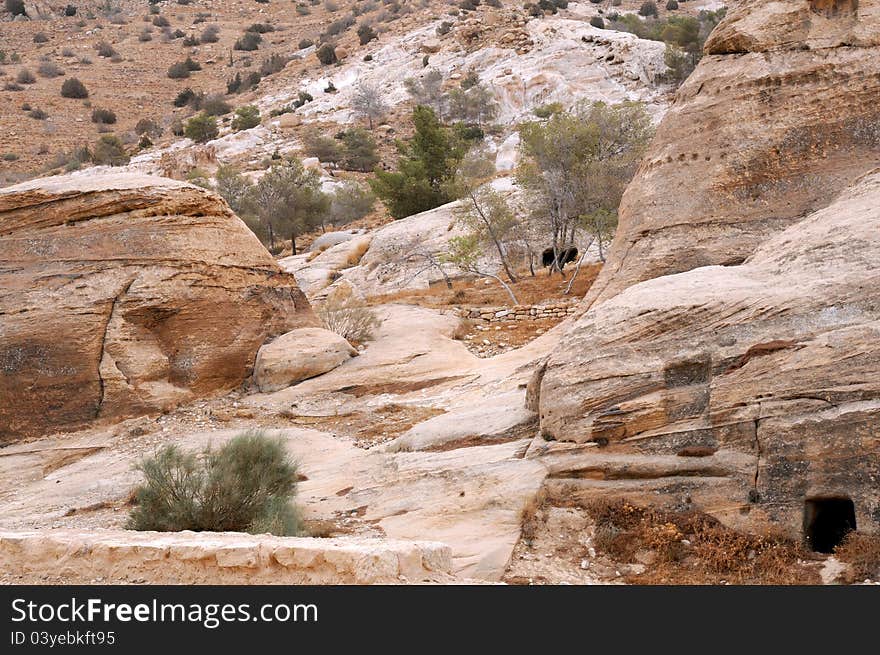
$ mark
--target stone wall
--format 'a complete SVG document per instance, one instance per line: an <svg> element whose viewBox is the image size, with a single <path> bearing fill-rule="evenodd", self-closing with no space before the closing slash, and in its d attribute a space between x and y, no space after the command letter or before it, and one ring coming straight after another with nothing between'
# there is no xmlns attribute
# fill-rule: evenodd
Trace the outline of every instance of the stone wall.
<svg viewBox="0 0 880 655"><path fill-rule="evenodd" d="M558 302L535 305L518 305L510 307L484 307L462 308L459 312L460 316L475 322L488 323L504 323L514 321L534 320L555 318L563 319L570 315L574 314L579 302L578 298Z"/></svg>
<svg viewBox="0 0 880 655"><path fill-rule="evenodd" d="M59 576L69 582L144 582L154 584L362 584L413 582L449 575L452 565L450 546L439 543L353 537L330 538L284 537L230 533L159 532L50 530L46 531L0 532L0 569L26 575Z"/></svg>

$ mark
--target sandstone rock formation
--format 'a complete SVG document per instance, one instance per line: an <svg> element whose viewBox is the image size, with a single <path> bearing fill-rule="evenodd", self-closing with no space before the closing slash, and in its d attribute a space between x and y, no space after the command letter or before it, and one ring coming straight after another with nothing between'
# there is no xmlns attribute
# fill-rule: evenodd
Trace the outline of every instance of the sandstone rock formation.
<svg viewBox="0 0 880 655"><path fill-rule="evenodd" d="M706 56L681 89L662 124L638 174L624 196L620 212L620 226L607 265L588 296L588 302L609 298L636 282L707 265L741 263L760 243L828 203L854 180L877 165L880 146L880 3L876 0L787 0L778 2L747 1L718 26L706 45Z"/></svg>
<svg viewBox="0 0 880 655"><path fill-rule="evenodd" d="M257 354L253 375L255 383L261 392L276 391L332 370L358 353L346 339L330 331L320 328L311 328L307 327L291 331L261 347Z"/></svg>
<svg viewBox="0 0 880 655"><path fill-rule="evenodd" d="M283 273L253 235L217 196L188 184L144 176L90 173L37 180L0 191L0 421L0 440L81 426L96 419L112 418L161 409L197 395L233 388L248 376L257 350L268 337L317 322L293 277Z"/></svg>
<svg viewBox="0 0 880 655"><path fill-rule="evenodd" d="M450 548L440 543L356 538L318 539L232 533L200 533L186 532L166 533L107 530L80 532L69 530L0 532L0 568L22 574L60 575L70 580L88 583L97 578L110 582L147 582L153 584L356 584L394 583L435 579L449 573L452 565Z"/></svg>
<svg viewBox="0 0 880 655"><path fill-rule="evenodd" d="M531 455L544 457L556 492L567 496L617 493L704 509L732 526L813 538L814 519L827 502L850 508L854 516L840 520L872 533L880 526L880 440L880 286L880 160L878 48L873 39L880 31L880 2L863 2L855 13L839 2L751 2L720 25L707 47L709 54L683 88L658 133L647 160L625 195L620 231L605 272L586 300L584 313L532 381L528 399L539 412L544 438L583 444L536 443Z"/></svg>
<svg viewBox="0 0 880 655"><path fill-rule="evenodd" d="M634 479L652 478L679 502L689 497L731 523L755 527L771 521L796 534L801 527L803 500L814 497L848 497L855 500L858 526L876 530L880 511L878 422L880 418L880 276L880 173L873 173L832 204L762 245L742 266L707 267L638 284L615 297L593 306L564 338L545 370L539 394L542 432L556 439L595 443L605 447L587 454L575 469L610 470L596 463L611 454L623 456L630 469L607 475L624 485ZM678 473L671 464L691 463L688 472ZM649 464L655 465L653 475L638 472ZM655 457L672 456L663 466Z"/></svg>

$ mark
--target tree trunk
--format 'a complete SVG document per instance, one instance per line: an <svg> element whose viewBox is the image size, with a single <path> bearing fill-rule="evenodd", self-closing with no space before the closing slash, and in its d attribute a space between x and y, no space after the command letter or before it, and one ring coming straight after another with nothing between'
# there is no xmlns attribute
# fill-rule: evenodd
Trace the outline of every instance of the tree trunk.
<svg viewBox="0 0 880 655"><path fill-rule="evenodd" d="M586 246L581 256L578 261L572 277L569 282L564 292L564 295L568 295L571 291L572 287L581 267L582 264L587 254L589 247L592 245L593 241L592 239Z"/></svg>
<svg viewBox="0 0 880 655"><path fill-rule="evenodd" d="M494 279L501 284L509 296L514 305L519 305L520 303L507 283L505 283L501 277L492 274L482 273L487 277Z"/></svg>
<svg viewBox="0 0 880 655"><path fill-rule="evenodd" d="M474 193L469 194L475 209L486 228L488 233L494 244L499 255L500 260L507 276L512 283L516 283L518 280L511 270L505 253L501 244L495 233L490 220L486 216L480 206Z"/></svg>
<svg viewBox="0 0 880 655"><path fill-rule="evenodd" d="M296 237L296 233L292 232L290 237L292 249L292 255L296 255L297 254L296 243L295 241Z"/></svg>

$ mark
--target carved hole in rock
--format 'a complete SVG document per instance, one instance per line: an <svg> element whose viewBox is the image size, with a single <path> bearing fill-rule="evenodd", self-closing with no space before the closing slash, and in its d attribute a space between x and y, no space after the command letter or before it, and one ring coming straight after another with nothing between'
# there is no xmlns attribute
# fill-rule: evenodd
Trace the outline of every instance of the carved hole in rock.
<svg viewBox="0 0 880 655"><path fill-rule="evenodd" d="M809 498L805 501L803 527L805 539L808 545L813 551L830 554L849 532L856 530L856 523L854 503L851 499L844 497Z"/></svg>

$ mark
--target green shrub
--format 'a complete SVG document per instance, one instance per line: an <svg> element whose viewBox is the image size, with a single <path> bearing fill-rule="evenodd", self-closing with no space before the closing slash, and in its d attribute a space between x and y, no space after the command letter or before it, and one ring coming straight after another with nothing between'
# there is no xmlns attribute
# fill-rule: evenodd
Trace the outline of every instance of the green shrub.
<svg viewBox="0 0 880 655"><path fill-rule="evenodd" d="M561 113L564 109L563 105L559 102L555 102L539 106L532 111L536 117L543 119L549 118L555 114Z"/></svg>
<svg viewBox="0 0 880 655"><path fill-rule="evenodd" d="M53 78L58 77L64 74L62 70L53 62L49 61L42 61L38 67L38 73L42 76L48 78Z"/></svg>
<svg viewBox="0 0 880 655"><path fill-rule="evenodd" d="M120 139L114 135L107 134L100 137L94 146L91 153L91 161L97 165L123 166L129 162L130 158L126 152Z"/></svg>
<svg viewBox="0 0 880 655"><path fill-rule="evenodd" d="M293 535L301 533L300 520L291 502L295 494L298 476L296 466L288 457L280 439L273 439L258 431L249 431L235 437L218 449L207 448L199 454L188 453L173 445L165 446L151 457L143 459L138 466L146 480L136 491L137 505L130 515L127 528L137 530L176 531L231 531Z"/></svg>
<svg viewBox="0 0 880 655"><path fill-rule="evenodd" d="M671 11L678 10L679 8L679 3L675 0L668 0L667 4L666 5L666 9Z"/></svg>
<svg viewBox="0 0 880 655"><path fill-rule="evenodd" d="M336 138L343 144L342 152L339 163L343 169L364 172L371 172L379 162L379 158L375 140L369 132L361 128L352 128L339 133Z"/></svg>
<svg viewBox="0 0 880 655"><path fill-rule="evenodd" d="M201 34L200 39L201 43L215 43L219 41L220 27L215 25L212 25L205 28Z"/></svg>
<svg viewBox="0 0 880 655"><path fill-rule="evenodd" d="M63 83L61 89L61 96L67 98L82 99L87 98L89 94L84 84L76 78L68 78Z"/></svg>
<svg viewBox="0 0 880 655"><path fill-rule="evenodd" d="M95 45L98 56L106 58L111 58L117 55L118 53L110 44L105 41L102 41Z"/></svg>
<svg viewBox="0 0 880 655"><path fill-rule="evenodd" d="M13 16L21 15L26 17L26 11L23 0L5 0L5 7L8 12Z"/></svg>
<svg viewBox="0 0 880 655"><path fill-rule="evenodd" d="M219 134L219 129L215 118L203 112L187 121L184 134L197 143L204 143L216 138Z"/></svg>
<svg viewBox="0 0 880 655"><path fill-rule="evenodd" d="M170 66L167 72L167 76L172 79L182 79L190 77L190 71L184 62L178 62Z"/></svg>
<svg viewBox="0 0 880 655"><path fill-rule="evenodd" d="M595 16L590 19L590 25L597 28L601 29L605 29L605 22L603 18L599 16Z"/></svg>
<svg viewBox="0 0 880 655"><path fill-rule="evenodd" d="M247 130L258 126L261 122L261 118L259 110L255 105L246 105L236 109L231 128L235 131Z"/></svg>

